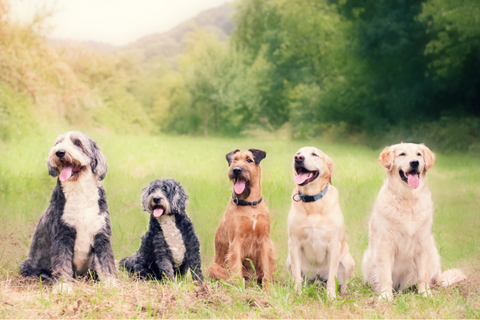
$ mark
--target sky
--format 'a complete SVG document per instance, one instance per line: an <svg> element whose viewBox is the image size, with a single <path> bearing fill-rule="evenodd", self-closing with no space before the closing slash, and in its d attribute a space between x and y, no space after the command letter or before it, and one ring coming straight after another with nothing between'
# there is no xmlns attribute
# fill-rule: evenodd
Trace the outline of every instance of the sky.
<svg viewBox="0 0 480 320"><path fill-rule="evenodd" d="M54 29L46 35L50 38L66 40L87 41L96 41L119 46L127 44L147 35L168 31L184 21L195 16L203 10L219 6L233 0L10 0L11 12L14 18L23 22L30 21L38 9L43 7L55 10L53 15L47 22Z"/></svg>

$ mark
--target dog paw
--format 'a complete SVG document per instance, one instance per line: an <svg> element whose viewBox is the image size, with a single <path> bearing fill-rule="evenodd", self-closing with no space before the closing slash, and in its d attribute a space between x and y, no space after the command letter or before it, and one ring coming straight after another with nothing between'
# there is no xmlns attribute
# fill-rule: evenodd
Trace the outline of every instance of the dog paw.
<svg viewBox="0 0 480 320"><path fill-rule="evenodd" d="M327 296L329 300L333 300L336 299L336 293L334 288L328 288L327 291Z"/></svg>
<svg viewBox="0 0 480 320"><path fill-rule="evenodd" d="M103 285L106 287L110 288L114 288L119 286L119 280L114 277L109 277L105 279L104 278Z"/></svg>
<svg viewBox="0 0 480 320"><path fill-rule="evenodd" d="M432 293L430 289L426 289L426 290L419 292L419 295L425 298L432 297Z"/></svg>
<svg viewBox="0 0 480 320"><path fill-rule="evenodd" d="M378 300L381 301L391 301L393 300L393 296L392 292L385 291L383 292L379 295L379 296Z"/></svg>
<svg viewBox="0 0 480 320"><path fill-rule="evenodd" d="M63 282L58 282L54 284L52 291L53 294L69 294L73 293L73 288L69 283Z"/></svg>
<svg viewBox="0 0 480 320"><path fill-rule="evenodd" d="M301 293L302 289L302 284L297 282L294 284L294 289L297 293Z"/></svg>
<svg viewBox="0 0 480 320"><path fill-rule="evenodd" d="M193 281L192 280L193 285L198 286L203 286L203 284L204 284L202 280L198 279Z"/></svg>

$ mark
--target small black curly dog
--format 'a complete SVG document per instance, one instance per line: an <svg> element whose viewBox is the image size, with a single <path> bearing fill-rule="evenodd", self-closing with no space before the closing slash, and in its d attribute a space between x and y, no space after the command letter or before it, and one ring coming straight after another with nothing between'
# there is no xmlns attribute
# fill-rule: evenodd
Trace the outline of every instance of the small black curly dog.
<svg viewBox="0 0 480 320"><path fill-rule="evenodd" d="M143 237L140 248L136 253L121 260L119 265L130 272L145 278L160 279L168 278L172 279L174 275L185 275L190 268L193 280L203 280L199 250L200 244L191 221L185 212L188 201L188 197L182 186L175 179L158 179L152 181L147 188L143 189L141 197L144 209L151 214L149 228Z"/></svg>

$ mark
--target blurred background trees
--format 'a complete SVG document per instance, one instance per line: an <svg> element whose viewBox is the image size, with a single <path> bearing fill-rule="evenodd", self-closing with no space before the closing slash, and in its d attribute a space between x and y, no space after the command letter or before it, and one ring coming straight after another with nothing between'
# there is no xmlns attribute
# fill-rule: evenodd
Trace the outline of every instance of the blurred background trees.
<svg viewBox="0 0 480 320"><path fill-rule="evenodd" d="M30 123L41 123L51 119L71 125L90 125L118 132L138 132L221 136L246 135L251 129L273 131L287 127L292 138L309 138L323 136L330 139L347 140L378 146L400 140L429 143L445 150L479 150L480 98L480 1L471 0L241 0L206 11L166 33L148 36L124 47L99 50L89 45L47 41L38 30L39 21L27 26L15 24L8 19L8 2L1 0L0 74L0 135L4 140ZM30 117L31 111L38 115Z"/></svg>

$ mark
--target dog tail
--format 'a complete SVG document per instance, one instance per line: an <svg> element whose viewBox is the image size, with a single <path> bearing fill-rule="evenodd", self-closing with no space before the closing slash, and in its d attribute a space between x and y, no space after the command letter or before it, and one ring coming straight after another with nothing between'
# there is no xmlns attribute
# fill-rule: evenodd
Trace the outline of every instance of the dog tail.
<svg viewBox="0 0 480 320"><path fill-rule="evenodd" d="M463 272L459 269L449 269L441 273L436 276L435 281L442 286L446 287L462 281L467 279L467 278Z"/></svg>

